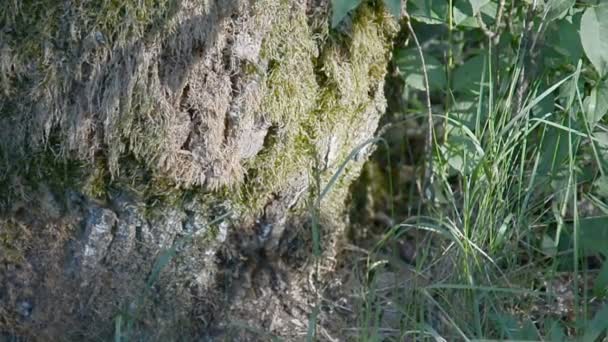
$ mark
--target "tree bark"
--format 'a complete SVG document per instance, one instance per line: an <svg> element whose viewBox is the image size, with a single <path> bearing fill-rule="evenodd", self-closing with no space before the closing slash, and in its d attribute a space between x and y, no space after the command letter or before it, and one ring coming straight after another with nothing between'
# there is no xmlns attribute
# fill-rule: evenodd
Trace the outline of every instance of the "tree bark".
<svg viewBox="0 0 608 342"><path fill-rule="evenodd" d="M342 171L340 167L354 149L372 137L384 108L383 81L396 24L380 4L363 4L336 29L328 28L329 0L240 0L64 1L16 1L0 10L0 112L0 186L0 334L39 340L109 339L112 335L147 340L204 339L266 340L258 331L299 339L306 333L309 315L317 301L319 289L333 269L345 226L344 206L350 184L373 147L363 147ZM341 175L320 201L319 194L339 170Z"/></svg>

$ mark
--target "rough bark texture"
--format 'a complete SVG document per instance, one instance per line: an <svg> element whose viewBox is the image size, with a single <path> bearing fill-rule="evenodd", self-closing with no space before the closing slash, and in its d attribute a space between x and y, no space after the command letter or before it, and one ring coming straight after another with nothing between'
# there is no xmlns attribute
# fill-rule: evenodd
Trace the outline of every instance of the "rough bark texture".
<svg viewBox="0 0 608 342"><path fill-rule="evenodd" d="M332 272L344 227L344 202L350 185L371 149L363 149L347 167L317 210L308 206L354 148L372 137L384 107L383 80L395 24L380 3L363 5L335 31L328 28L329 1L244 0L46 1L33 2L16 0L0 10L0 152L0 334L42 340L106 339L117 334L143 340L188 339L267 340L263 332L302 340L322 284ZM313 259L311 212L319 225L322 256Z"/></svg>

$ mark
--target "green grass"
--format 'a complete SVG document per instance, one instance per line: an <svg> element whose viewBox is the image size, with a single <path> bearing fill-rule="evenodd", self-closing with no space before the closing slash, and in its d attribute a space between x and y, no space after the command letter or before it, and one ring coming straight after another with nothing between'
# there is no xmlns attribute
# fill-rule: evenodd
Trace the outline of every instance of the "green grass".
<svg viewBox="0 0 608 342"><path fill-rule="evenodd" d="M598 183L604 174L606 145L601 134L607 128L602 122L593 127L583 102L584 88L571 86L581 80L584 67L581 61L573 72L553 73L553 84L542 89L540 78L533 82L520 110L515 107L521 73L525 73L524 58L518 55L516 65L505 74L500 72L489 62L485 63L478 85L474 115L466 119L449 110L442 115L434 105L434 122L444 124L443 139L436 137L433 151L436 201L415 215L379 233L365 265L353 265L354 269L361 269L365 283L359 296L358 318L352 339L363 341L433 340L438 341L510 340L593 341L605 339L608 327L608 303L604 296L607 283L598 273L605 273L607 268L603 260L608 242L605 197L597 194ZM411 234L422 236L417 243L418 255L413 265L405 264L397 255L395 244ZM447 89L449 103L457 104L463 98ZM540 112L540 103L551 100L551 112ZM592 199L593 210L582 209L584 199ZM485 61L495 61L496 57L490 48ZM589 265L590 258L600 259L600 265ZM559 313L556 305L560 301L564 301ZM385 158L371 162L386 163ZM588 236L599 236L593 242ZM403 147L391 146L395 151Z"/></svg>

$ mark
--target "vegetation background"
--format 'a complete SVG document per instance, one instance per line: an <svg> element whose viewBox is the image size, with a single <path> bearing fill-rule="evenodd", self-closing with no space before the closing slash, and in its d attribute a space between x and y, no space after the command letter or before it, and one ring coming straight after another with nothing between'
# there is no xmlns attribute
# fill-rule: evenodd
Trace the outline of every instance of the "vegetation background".
<svg viewBox="0 0 608 342"><path fill-rule="evenodd" d="M605 117L608 111L608 3L601 1L409 0L402 14L402 35L395 48L386 88L389 105L384 136L390 149L379 148L353 192L352 236L367 252L361 265L369 286L361 297L361 310L366 313L359 322L363 340L501 340L594 341L605 340L608 326L608 262L608 190L607 165L608 139ZM346 9L355 8L361 1L334 0L334 18L337 22ZM398 8L399 1L386 1L387 7ZM404 285L403 279L416 279Z"/></svg>

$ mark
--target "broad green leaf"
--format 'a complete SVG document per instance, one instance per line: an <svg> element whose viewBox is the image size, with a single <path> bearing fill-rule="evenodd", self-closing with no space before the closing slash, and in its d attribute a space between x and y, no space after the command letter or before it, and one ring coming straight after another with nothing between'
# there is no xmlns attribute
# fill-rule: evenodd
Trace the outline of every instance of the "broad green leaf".
<svg viewBox="0 0 608 342"><path fill-rule="evenodd" d="M498 313L493 315L493 319L502 330L503 340L505 336L508 340L527 341L535 341L539 339L539 334L533 322L529 319L520 324L516 317L508 313Z"/></svg>
<svg viewBox="0 0 608 342"><path fill-rule="evenodd" d="M442 24L446 22L446 16L448 7L447 5L447 1L427 0L409 0L407 4L407 9L410 16L415 20L423 23L430 24Z"/></svg>
<svg viewBox="0 0 608 342"><path fill-rule="evenodd" d="M575 4L575 0L549 0L547 4L547 13L545 19L547 21L551 21L557 19L561 17Z"/></svg>
<svg viewBox="0 0 608 342"><path fill-rule="evenodd" d="M473 17L473 12L470 4L468 0L455 0L453 6L454 24L459 25L468 19ZM474 27L478 26L475 20L472 21L475 25Z"/></svg>
<svg viewBox="0 0 608 342"><path fill-rule="evenodd" d="M549 235L545 234L544 234L542 238L541 245L541 249L544 254L551 257L555 256L557 253L557 245L556 247L555 242Z"/></svg>
<svg viewBox="0 0 608 342"><path fill-rule="evenodd" d="M470 175L474 170L478 160L476 157L473 145L466 137L450 137L451 140L449 144L445 144L440 147L444 157L450 166L461 175Z"/></svg>
<svg viewBox="0 0 608 342"><path fill-rule="evenodd" d="M600 81L600 83L593 89L588 97L584 101L586 119L587 119L590 126L593 129L597 123L599 123L608 111L608 81Z"/></svg>
<svg viewBox="0 0 608 342"><path fill-rule="evenodd" d="M608 132L596 130L593 134L599 154L599 163L603 166L604 170L608 170ZM597 179L593 186L597 186L596 187L598 195L608 197L608 176L604 176Z"/></svg>
<svg viewBox="0 0 608 342"><path fill-rule="evenodd" d="M564 332L564 329L562 325L559 320L549 318L545 321L543 325L545 329L546 338L550 341L559 342L566 341L566 336Z"/></svg>
<svg viewBox="0 0 608 342"><path fill-rule="evenodd" d="M596 190L595 191L598 195L604 197L608 197L608 176L602 176L595 180L593 184Z"/></svg>
<svg viewBox="0 0 608 342"><path fill-rule="evenodd" d="M473 140L471 132L464 124L460 124L449 121L449 128L448 141L443 144L440 148L444 158L453 169L462 175L470 175L476 168L483 156L483 151L480 150L479 143Z"/></svg>
<svg viewBox="0 0 608 342"><path fill-rule="evenodd" d="M478 21L475 17L475 13L469 0L455 0L453 9L454 17L454 24L458 26L477 28L479 27ZM478 11L482 14L483 21L488 25L490 25L494 23L498 7L496 3L491 1L478 1L482 4Z"/></svg>
<svg viewBox="0 0 608 342"><path fill-rule="evenodd" d="M539 176L547 176L554 178L559 176L559 171L563 168L567 161L569 156L569 132L556 127L547 127L542 141L541 150L541 157L539 162L538 173ZM571 140L576 153L576 148L579 137L573 135ZM567 124L567 118L562 124Z"/></svg>
<svg viewBox="0 0 608 342"><path fill-rule="evenodd" d="M535 341L539 340L540 334L533 321L529 319L526 319L521 330L516 338L517 339L524 341Z"/></svg>
<svg viewBox="0 0 608 342"><path fill-rule="evenodd" d="M401 49L396 52L396 62L402 75L404 76L405 84L418 90L425 90L425 85L423 77L423 64L417 49ZM426 70L429 80L430 91L443 89L447 84L444 67L440 61L428 54L423 54L426 67Z"/></svg>
<svg viewBox="0 0 608 342"><path fill-rule="evenodd" d="M576 65L583 55L583 48L581 42L581 37L579 32L582 13L577 13L565 18L556 20L549 24L546 35L546 42L543 49L544 66L545 70L554 70L559 69L567 65L570 69L572 65Z"/></svg>
<svg viewBox="0 0 608 342"><path fill-rule="evenodd" d="M607 75L608 71L608 3L604 3L597 6L592 6L586 9L582 17L580 33L583 47L586 55L601 76Z"/></svg>
<svg viewBox="0 0 608 342"><path fill-rule="evenodd" d="M485 56L481 55L477 55L469 59L464 63L456 68L453 75L452 91L457 92L473 92L477 93L479 90L479 86L484 68L484 62Z"/></svg>
<svg viewBox="0 0 608 342"><path fill-rule="evenodd" d="M586 253L586 255L597 253L608 255L608 217L602 217L584 218L579 221L580 242Z"/></svg>
<svg viewBox="0 0 608 342"><path fill-rule="evenodd" d="M360 4L362 0L332 0L332 12L333 10L332 19L332 27L336 27L345 17L348 13L354 9Z"/></svg>
<svg viewBox="0 0 608 342"><path fill-rule="evenodd" d="M599 147L604 150L608 150L608 133L604 131L598 131L594 133L594 136L597 141Z"/></svg>
<svg viewBox="0 0 608 342"><path fill-rule="evenodd" d="M511 339L515 338L521 328L520 327L516 319L511 315L507 313L499 313L492 315L493 319L501 329L501 336L504 340L506 338Z"/></svg>
<svg viewBox="0 0 608 342"><path fill-rule="evenodd" d="M550 92L537 103L532 109L533 115L537 117L541 117L549 113L553 113L555 106L555 94L552 92ZM535 94L541 94L545 92L549 88L544 81L540 80L538 88L535 92Z"/></svg>
<svg viewBox="0 0 608 342"><path fill-rule="evenodd" d="M473 13L474 14L476 14L480 12L481 8L485 5L491 1L489 0L469 0Z"/></svg>
<svg viewBox="0 0 608 342"><path fill-rule="evenodd" d="M594 289L593 290L595 295L599 297L601 297L605 295L608 289L608 262L604 262L601 268L599 273L595 279Z"/></svg>
<svg viewBox="0 0 608 342"><path fill-rule="evenodd" d="M450 116L462 123L471 130L475 130L477 121L478 120L477 116L478 110L479 105L478 96L474 96L468 97L462 96L463 100L454 103L452 108ZM479 120L482 127L486 123L488 110L488 101L483 101L481 105L483 107L479 109L480 115Z"/></svg>
<svg viewBox="0 0 608 342"><path fill-rule="evenodd" d="M565 20L557 21L559 41L555 46L556 50L561 53L570 57L570 63L576 64L581 57L583 52L583 48L581 42L581 37L578 31L582 15L580 13L573 16L571 21Z"/></svg>
<svg viewBox="0 0 608 342"><path fill-rule="evenodd" d="M550 181L551 191L554 195L552 200L560 209L565 204L570 206L572 195L576 190L574 183L570 182L568 175L570 171L568 170L568 166L563 164L558 166L562 166L556 169L557 171L550 175Z"/></svg>
<svg viewBox="0 0 608 342"><path fill-rule="evenodd" d="M400 18L401 14L401 0L384 0L384 2L386 6L389 10L397 19Z"/></svg>
<svg viewBox="0 0 608 342"><path fill-rule="evenodd" d="M597 341L601 334L608 329L608 304L604 304L603 308L597 312L592 320L588 322L584 329L585 333L581 341L588 342L592 342Z"/></svg>
<svg viewBox="0 0 608 342"><path fill-rule="evenodd" d="M589 217L580 219L578 223L579 239L579 245L583 250L585 256L593 255L599 253L608 256L608 216L600 216L596 217ZM572 230L574 224L569 224L569 229Z"/></svg>
<svg viewBox="0 0 608 342"><path fill-rule="evenodd" d="M540 157L537 172L539 184L545 184L548 180L551 188L542 190L550 190L554 195L553 200L560 205L571 200L566 196L574 191L575 185L567 180L569 173L568 164L571 152L576 157L581 137L574 132L580 132L574 121L570 122L567 117L555 122L545 121L545 132L541 142L540 151Z"/></svg>

